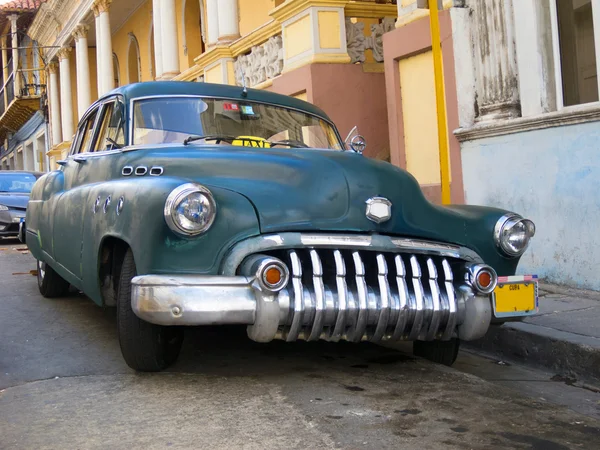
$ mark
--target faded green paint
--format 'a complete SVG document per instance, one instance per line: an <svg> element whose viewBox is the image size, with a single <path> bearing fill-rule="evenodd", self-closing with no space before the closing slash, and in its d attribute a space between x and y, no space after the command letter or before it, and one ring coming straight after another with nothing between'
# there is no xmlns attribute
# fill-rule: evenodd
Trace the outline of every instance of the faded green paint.
<svg viewBox="0 0 600 450"><path fill-rule="evenodd" d="M27 227L38 232L38 246L32 244L31 252L37 259L44 260L66 279L98 303L102 303L98 274L100 249L106 238L120 239L132 248L139 274L159 273L164 274L217 274L224 255L235 243L262 233L293 231L351 232L411 237L463 245L475 251L501 275L513 275L519 259L504 258L492 242L495 222L508 211L476 206L435 206L425 199L415 179L408 173L389 164L372 160L351 152L299 149L193 145L160 145L152 147L133 147L92 157L80 165L70 156L65 166L40 178L33 189L27 215ZM164 201L175 187L188 182L198 182L208 187L214 195L218 212L212 228L203 235L189 239L178 237L166 225L163 215ZM236 87L195 83L159 82L125 86L108 95L120 95L128 114L130 98L152 95L202 95L224 97L242 100L242 90ZM249 90L244 100L266 102L299 109L327 118L318 108L296 99L262 91ZM374 196L384 196L393 203L391 219L381 225L370 221L365 217L366 200ZM121 176L121 169L125 166L164 167L163 176ZM125 200L123 211L117 216L115 208L121 195ZM113 201L105 214L101 208L108 195ZM42 246L42 235L51 237L52 248ZM94 214L93 207L97 198L101 198L98 211Z"/></svg>

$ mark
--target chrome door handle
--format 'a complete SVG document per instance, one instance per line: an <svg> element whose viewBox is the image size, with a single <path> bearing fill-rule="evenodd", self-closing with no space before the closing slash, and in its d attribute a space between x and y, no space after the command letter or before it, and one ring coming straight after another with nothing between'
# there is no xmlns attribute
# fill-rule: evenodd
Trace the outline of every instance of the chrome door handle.
<svg viewBox="0 0 600 450"><path fill-rule="evenodd" d="M67 165L67 161L65 160L59 160L55 162L57 163L55 164L57 164L61 166L65 166Z"/></svg>
<svg viewBox="0 0 600 450"><path fill-rule="evenodd" d="M86 158L82 156L74 156L73 159L76 162L80 164L81 164L87 161L87 158Z"/></svg>

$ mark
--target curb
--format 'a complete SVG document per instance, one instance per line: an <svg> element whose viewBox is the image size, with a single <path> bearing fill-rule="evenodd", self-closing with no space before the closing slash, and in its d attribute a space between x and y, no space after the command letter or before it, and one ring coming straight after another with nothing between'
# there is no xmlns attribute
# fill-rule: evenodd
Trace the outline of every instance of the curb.
<svg viewBox="0 0 600 450"><path fill-rule="evenodd" d="M514 322L498 326L492 326L484 338L474 341L461 343L467 348L479 350L508 361L512 361L552 371L560 375L578 379L589 380L595 383L600 383L600 339L557 330L537 325L521 322Z"/></svg>

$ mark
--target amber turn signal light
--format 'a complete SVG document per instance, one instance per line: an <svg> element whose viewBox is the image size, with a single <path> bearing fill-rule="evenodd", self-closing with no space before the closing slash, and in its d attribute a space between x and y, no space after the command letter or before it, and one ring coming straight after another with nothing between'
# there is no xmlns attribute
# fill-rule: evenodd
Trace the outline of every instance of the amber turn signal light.
<svg viewBox="0 0 600 450"><path fill-rule="evenodd" d="M283 276L281 270L277 267L272 266L265 271L263 276L264 282L268 285L275 286L280 283Z"/></svg>
<svg viewBox="0 0 600 450"><path fill-rule="evenodd" d="M478 275L478 284L484 289L488 289L490 286L492 282L492 277L490 273L486 271L480 271Z"/></svg>

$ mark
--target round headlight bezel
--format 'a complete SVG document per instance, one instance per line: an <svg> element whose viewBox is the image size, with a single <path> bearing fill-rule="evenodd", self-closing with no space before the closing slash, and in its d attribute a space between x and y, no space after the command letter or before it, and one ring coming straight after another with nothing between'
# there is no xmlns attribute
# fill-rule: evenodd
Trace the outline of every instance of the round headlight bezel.
<svg viewBox="0 0 600 450"><path fill-rule="evenodd" d="M496 224L494 230L494 240L496 245L506 256L513 257L517 257L523 254L528 247L532 237L535 235L535 225L530 219L525 219L521 216L517 214L506 214L499 219ZM503 239L505 230L514 227L519 224L523 224L527 230L527 242L521 251L515 251L508 245L506 240Z"/></svg>
<svg viewBox="0 0 600 450"><path fill-rule="evenodd" d="M172 190L165 201L164 212L165 221L171 230L177 234L184 237L192 237L200 235L204 233L210 229L216 217L217 209L216 203L212 194L209 189L199 184L193 183L186 183ZM181 202L191 195L197 193L202 194L207 200L210 206L209 217L203 226L191 230L183 226L176 217L176 211Z"/></svg>

